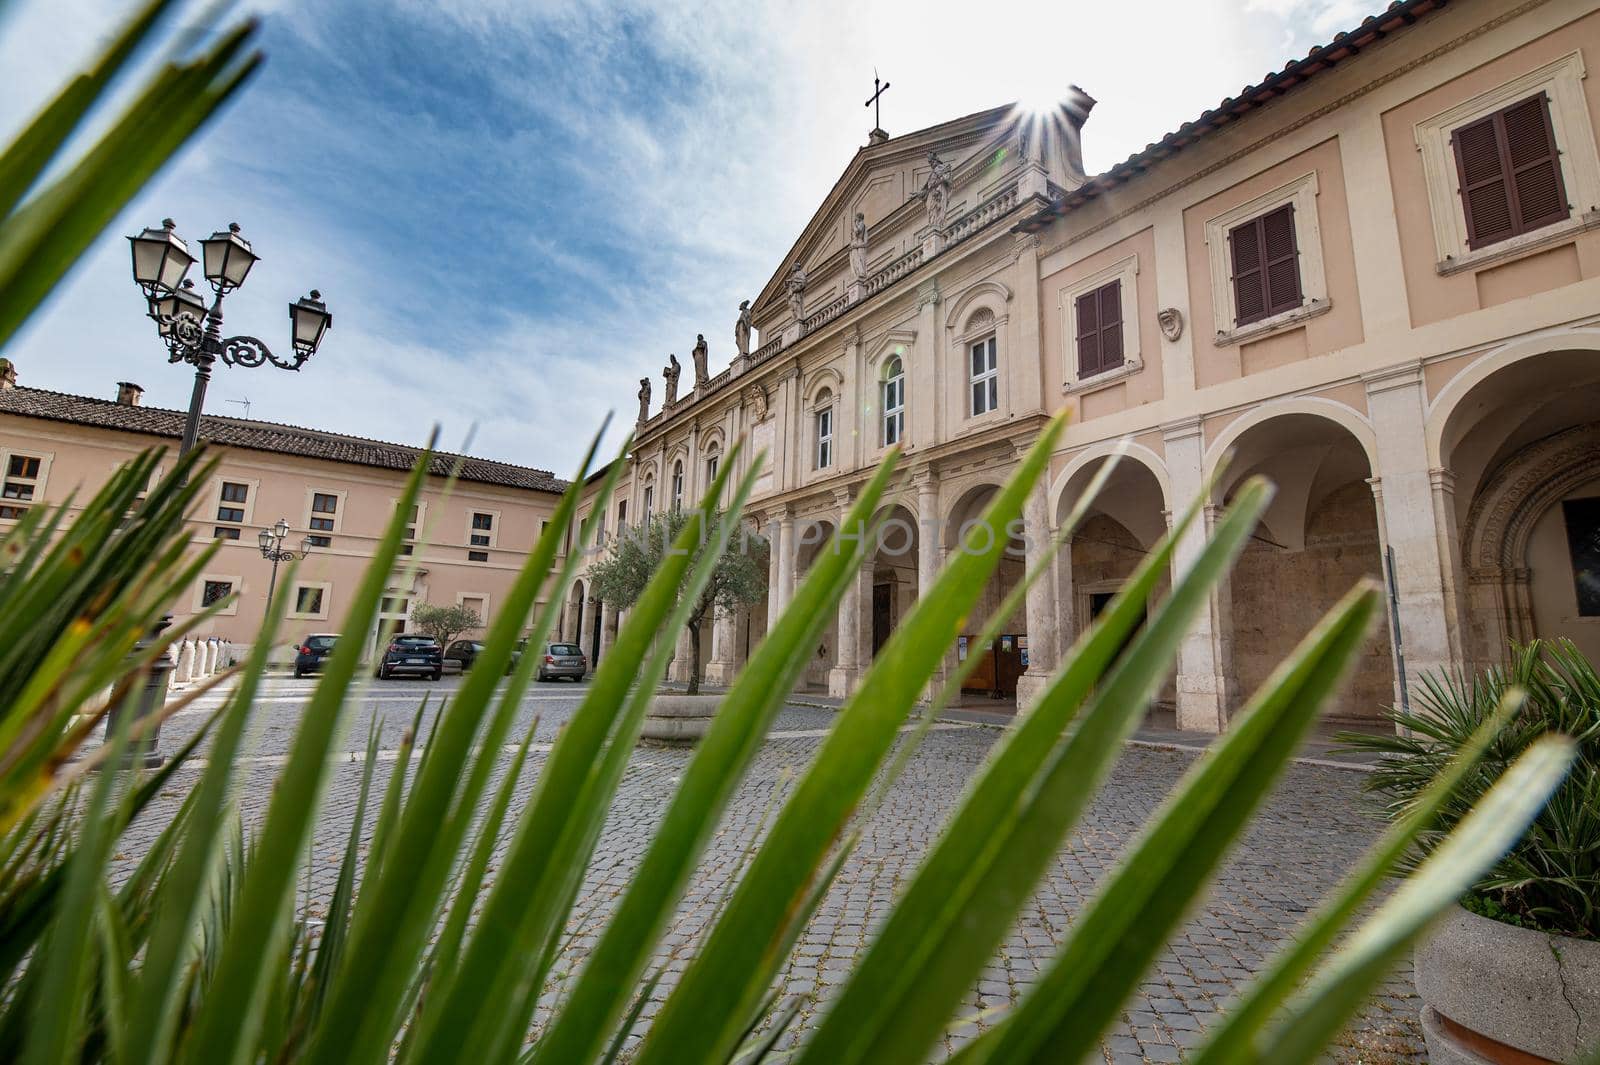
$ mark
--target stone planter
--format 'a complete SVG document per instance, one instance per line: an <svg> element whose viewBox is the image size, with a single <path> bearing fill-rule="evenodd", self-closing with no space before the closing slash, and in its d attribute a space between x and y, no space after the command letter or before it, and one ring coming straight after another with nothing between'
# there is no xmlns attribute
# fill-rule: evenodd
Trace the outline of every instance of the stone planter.
<svg viewBox="0 0 1600 1065"><path fill-rule="evenodd" d="M1516 927L1481 917L1457 906L1415 952L1415 980L1423 1004L1422 1023L1432 1065L1481 1065L1489 1063L1578 1062L1600 1037L1600 944Z"/></svg>
<svg viewBox="0 0 1600 1065"><path fill-rule="evenodd" d="M720 695L691 695L664 693L656 696L642 724L640 736L640 744L656 746L692 746L704 736L720 703Z"/></svg>

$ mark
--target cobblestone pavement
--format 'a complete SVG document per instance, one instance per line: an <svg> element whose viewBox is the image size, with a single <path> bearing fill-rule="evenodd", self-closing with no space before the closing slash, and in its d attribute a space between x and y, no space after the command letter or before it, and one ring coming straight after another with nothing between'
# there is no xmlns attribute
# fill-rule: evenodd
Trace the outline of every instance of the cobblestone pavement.
<svg viewBox="0 0 1600 1065"><path fill-rule="evenodd" d="M1178 1061L1217 1013L1375 837L1379 827L1361 796L1359 773L1317 765L1295 765L1224 869L1205 903L1162 956L1102 1045L1106 1062ZM790 1037L796 1039L839 984L940 828L1000 730L953 721L932 731L875 814L782 976L786 995L814 996ZM963 1014L973 1018L1015 1000L1052 956L1093 888L1193 757L1191 752L1130 747L972 993ZM643 1015L652 1016L687 964L684 957L780 801L815 752L833 714L826 708L787 707L738 792L692 883L664 945L665 976ZM632 759L577 905L557 981L580 965L622 893L690 754L682 750L642 749ZM240 805L248 825L263 816L273 780L290 743L312 682L279 679L263 692L253 744L240 767ZM1339 1061L1373 1063L1423 1060L1414 991L1408 971L1391 978L1335 1051ZM335 767L306 878L305 909L314 916L330 899L359 784L360 766L352 759ZM377 682L362 696L343 749L358 752L375 717L382 751L393 751L424 694L435 706L456 687L448 678L441 682ZM575 709L583 688L561 682L534 686L521 709L524 729L537 718L536 744L547 744ZM131 863L164 821L160 808L133 828L118 860ZM162 748L171 751L204 720L197 709L176 716L163 731ZM172 806L197 771L185 768L161 801ZM524 772L531 785L545 751L536 748ZM381 784L393 762L381 755L377 775Z"/></svg>

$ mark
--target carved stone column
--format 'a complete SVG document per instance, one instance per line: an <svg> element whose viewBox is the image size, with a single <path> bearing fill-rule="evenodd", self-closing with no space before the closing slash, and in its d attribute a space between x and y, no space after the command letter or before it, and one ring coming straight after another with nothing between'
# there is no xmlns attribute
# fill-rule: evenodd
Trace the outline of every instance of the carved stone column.
<svg viewBox="0 0 1600 1065"><path fill-rule="evenodd" d="M925 467L912 477L917 490L918 549L918 598L925 596L934 585L943 560L939 505L939 487L937 477L931 469ZM954 662L955 648L951 647L945 652L944 663L930 680L928 691L935 694L943 684L947 671Z"/></svg>
<svg viewBox="0 0 1600 1065"><path fill-rule="evenodd" d="M792 597L795 579L796 548L793 512L785 506L778 514L778 534L774 548L777 568L776 597L773 610L769 616L769 629L776 623L776 619L787 606Z"/></svg>
<svg viewBox="0 0 1600 1065"><path fill-rule="evenodd" d="M828 689L830 697L845 698L854 690L862 669L862 618L866 615L871 594L872 558L868 557L852 576L838 605L835 662L828 675ZM855 492L849 489L841 489L835 494L839 509L840 547L846 549L854 546L854 540L865 536L864 528L846 528L845 523Z"/></svg>
<svg viewBox="0 0 1600 1065"><path fill-rule="evenodd" d="M711 633L711 660L708 664L704 678L706 683L725 687L731 684L739 667L736 652L737 618L735 613L716 608L716 614Z"/></svg>

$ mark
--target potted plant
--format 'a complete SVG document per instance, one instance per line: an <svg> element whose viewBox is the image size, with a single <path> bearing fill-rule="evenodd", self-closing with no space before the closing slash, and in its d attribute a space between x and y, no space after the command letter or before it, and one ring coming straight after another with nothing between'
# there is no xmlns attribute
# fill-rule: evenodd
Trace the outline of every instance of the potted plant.
<svg viewBox="0 0 1600 1065"><path fill-rule="evenodd" d="M1508 661L1471 677L1426 677L1415 710L1390 715L1397 728L1393 735L1344 735L1347 746L1380 755L1366 787L1383 798L1390 816L1401 817L1511 691L1525 693L1522 705L1419 842L1419 857L1446 835L1522 750L1542 735L1558 731L1576 739L1579 752L1571 772L1518 842L1483 875L1415 951L1416 986L1423 1001L1422 1022L1432 1063L1579 1061L1600 1041L1600 673L1570 641L1537 641L1513 647Z"/></svg>

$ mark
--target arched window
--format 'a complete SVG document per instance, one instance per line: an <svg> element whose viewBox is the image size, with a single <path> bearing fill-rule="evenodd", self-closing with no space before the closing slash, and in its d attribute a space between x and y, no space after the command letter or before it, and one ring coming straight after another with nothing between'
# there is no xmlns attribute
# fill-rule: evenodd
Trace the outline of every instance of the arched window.
<svg viewBox="0 0 1600 1065"><path fill-rule="evenodd" d="M901 358L897 356L890 359L886 365L881 386L882 412L882 442L884 446L896 444L903 440L905 393L904 370Z"/></svg>
<svg viewBox="0 0 1600 1065"><path fill-rule="evenodd" d="M814 401L815 460L815 469L825 469L833 466L834 418L832 393L827 389L822 389Z"/></svg>
<svg viewBox="0 0 1600 1065"><path fill-rule="evenodd" d="M719 469L720 454L714 445L705 461L705 482L708 489L715 482Z"/></svg>
<svg viewBox="0 0 1600 1065"><path fill-rule="evenodd" d="M653 470L651 477L647 478L643 487L642 500L642 513L643 521L648 522L654 508Z"/></svg>
<svg viewBox="0 0 1600 1065"><path fill-rule="evenodd" d="M997 410L998 404L997 338L993 333L969 344L969 377L971 401L970 413L975 416Z"/></svg>
<svg viewBox="0 0 1600 1065"><path fill-rule="evenodd" d="M681 459L674 463L671 485L671 505L673 510L681 510L683 505L684 487L684 474L683 463Z"/></svg>

